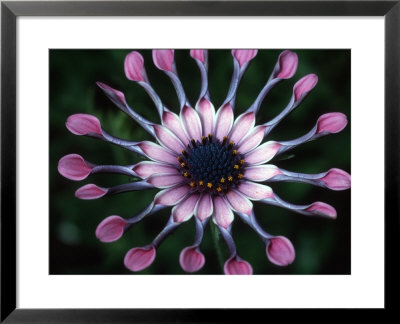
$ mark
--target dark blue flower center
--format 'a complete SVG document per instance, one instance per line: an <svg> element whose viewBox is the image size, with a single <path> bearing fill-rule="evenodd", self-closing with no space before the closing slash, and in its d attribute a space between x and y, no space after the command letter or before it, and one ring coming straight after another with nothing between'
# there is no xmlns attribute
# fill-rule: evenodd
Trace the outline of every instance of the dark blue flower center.
<svg viewBox="0 0 400 324"><path fill-rule="evenodd" d="M238 153L234 143L225 138L221 141L210 136L208 137L202 137L202 141L196 141L192 139L186 150L182 151L182 155L178 156L180 164L180 172L186 178L189 185L196 191L205 191L217 194L222 194L228 191L233 186L238 184L239 180L243 177L244 159L242 155Z"/></svg>

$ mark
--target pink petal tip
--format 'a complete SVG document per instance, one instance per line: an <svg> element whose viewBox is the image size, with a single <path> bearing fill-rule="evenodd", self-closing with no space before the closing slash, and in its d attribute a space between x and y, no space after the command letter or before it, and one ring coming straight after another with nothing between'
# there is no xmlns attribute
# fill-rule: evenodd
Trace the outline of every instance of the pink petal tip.
<svg viewBox="0 0 400 324"><path fill-rule="evenodd" d="M70 116L67 120L66 125L67 129L72 133L76 135L86 135L92 133L102 135L101 125L98 119L92 115L84 114L75 114Z"/></svg>
<svg viewBox="0 0 400 324"><path fill-rule="evenodd" d="M333 207L328 204L321 202L315 202L311 204L312 205L305 210L311 212L319 216L328 217L334 219L336 219L337 215L337 213L334 207Z"/></svg>
<svg viewBox="0 0 400 324"><path fill-rule="evenodd" d="M232 54L234 57L238 62L240 67L241 67L248 62L254 58L257 54L258 50L241 50L235 49L237 50L232 50Z"/></svg>
<svg viewBox="0 0 400 324"><path fill-rule="evenodd" d="M327 173L321 180L327 185L327 187L333 190L345 190L350 188L351 186L351 178L350 174L349 174L343 170L335 168L331 168Z"/></svg>
<svg viewBox="0 0 400 324"><path fill-rule="evenodd" d="M271 238L268 243L266 248L266 252L268 257L271 262L279 266L286 266L290 264L294 261L295 257L295 250L291 242L286 237L280 236L276 236L278 237Z"/></svg>
<svg viewBox="0 0 400 324"><path fill-rule="evenodd" d="M334 112L336 113L328 113L321 116L319 118L317 122L317 134L324 132L333 133L337 133L343 130L346 126L348 122L347 121L347 116L342 113Z"/></svg>
<svg viewBox="0 0 400 324"><path fill-rule="evenodd" d="M204 54L204 50L198 49L194 49L190 50L190 56L193 58L198 60L204 64L205 63Z"/></svg>
<svg viewBox="0 0 400 324"><path fill-rule="evenodd" d="M102 197L106 194L108 190L105 188L101 188L93 184L87 184L78 189L75 193L75 196L80 199L86 200L90 200L95 199Z"/></svg>
<svg viewBox="0 0 400 324"><path fill-rule="evenodd" d="M174 57L174 50L153 50L152 54L154 63L158 69L165 71L173 72L172 68Z"/></svg>
<svg viewBox="0 0 400 324"><path fill-rule="evenodd" d="M282 52L279 56L278 60L279 64L279 70L277 71L276 78L287 79L291 78L296 72L298 64L298 58L297 54L288 50Z"/></svg>
<svg viewBox="0 0 400 324"><path fill-rule="evenodd" d="M76 154L70 154L63 157L59 160L58 167L58 172L65 177L71 180L79 181L84 179L91 173L91 168L87 165L85 161L80 155Z"/></svg>
<svg viewBox="0 0 400 324"><path fill-rule="evenodd" d="M253 270L251 265L246 261L236 256L234 257L229 259L225 262L224 267L224 273L228 275L251 275L253 274Z"/></svg>
<svg viewBox="0 0 400 324"><path fill-rule="evenodd" d="M295 101L299 100L302 96L302 95L307 93L310 91L314 88L318 81L318 76L314 74L309 74L298 80L294 86L293 91L295 97Z"/></svg>
<svg viewBox="0 0 400 324"><path fill-rule="evenodd" d="M124 259L124 263L125 267L134 272L143 270L151 265L154 260L156 256L156 249L152 246L148 247L139 247L130 249L126 254Z"/></svg>
<svg viewBox="0 0 400 324"><path fill-rule="evenodd" d="M133 51L126 56L124 63L124 69L126 77L130 80L135 81L145 81L143 74L144 62L143 58L141 54L135 51Z"/></svg>
<svg viewBox="0 0 400 324"><path fill-rule="evenodd" d="M184 271L192 273L197 271L201 269L203 266L205 262L205 258L203 254L202 254L197 246L190 246L192 247L187 247L181 251L179 261L181 266Z"/></svg>
<svg viewBox="0 0 400 324"><path fill-rule="evenodd" d="M124 219L119 216L114 215L106 218L98 225L95 233L97 238L101 241L106 243L115 241L119 239L123 235L124 231L124 227L128 224Z"/></svg>

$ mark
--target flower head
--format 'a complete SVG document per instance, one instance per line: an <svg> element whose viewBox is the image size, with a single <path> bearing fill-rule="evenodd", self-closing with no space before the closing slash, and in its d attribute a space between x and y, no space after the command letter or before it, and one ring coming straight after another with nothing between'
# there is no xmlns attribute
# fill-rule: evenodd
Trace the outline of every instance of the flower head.
<svg viewBox="0 0 400 324"><path fill-rule="evenodd" d="M189 103L177 73L173 50L153 50L153 63L169 77L177 92L180 106L179 115L173 112L165 106L151 85L147 76L142 55L135 50L127 55L124 64L126 77L142 86L154 102L160 121L159 125L148 120L133 110L128 104L123 93L101 82L96 83L111 101L146 130L154 140L138 142L120 139L106 132L97 117L85 114L76 114L69 117L65 125L73 134L93 137L117 145L148 159L133 165L97 165L86 160L78 154L69 154L60 159L58 169L60 174L72 180L79 181L97 173L115 173L140 178L136 181L107 188L88 183L74 193L79 199L94 199L123 192L156 188L160 189L152 201L142 212L128 219L114 214L104 219L96 228L96 237L103 242L112 242L121 238L134 224L164 208L172 207L169 221L156 238L144 247L132 247L125 255L124 264L130 271L140 271L150 266L156 257L156 250L165 238L183 223L194 217L196 226L195 242L181 251L179 262L184 271L193 272L200 270L205 263L206 257L200 249L205 227L211 218L229 248L229 256L224 265L224 273L229 274L253 274L252 266L238 255L232 233L232 223L237 215L256 232L264 243L268 259L275 265L284 266L291 264L295 258L295 249L288 238L266 232L257 222L254 211L253 202L279 206L304 215L312 215L336 218L336 209L322 201L304 205L297 205L287 202L278 196L267 183L286 181L307 183L334 190L344 190L350 188L350 176L346 171L335 168L318 174L306 174L285 170L269 162L277 156L301 144L329 134L340 132L347 124L347 117L341 113L328 113L319 117L314 127L305 135L290 141L263 140L279 122L299 105L317 84L319 78L314 74L308 74L295 83L290 101L280 114L268 122L255 126L256 116L265 97L275 84L294 76L298 63L297 53L286 50L280 54L270 77L258 96L246 111L235 118L234 114L236 94L239 83L250 62L257 56L257 50L232 50L234 66L232 81L225 100L216 112L209 94L207 73L208 69L208 51L196 49L189 52L200 70L202 80L199 98L194 106Z"/></svg>

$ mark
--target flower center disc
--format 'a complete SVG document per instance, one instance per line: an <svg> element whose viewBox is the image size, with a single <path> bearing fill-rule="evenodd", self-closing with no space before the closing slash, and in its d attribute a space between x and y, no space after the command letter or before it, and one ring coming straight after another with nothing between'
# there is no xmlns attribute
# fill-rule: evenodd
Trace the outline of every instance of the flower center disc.
<svg viewBox="0 0 400 324"><path fill-rule="evenodd" d="M242 155L238 153L233 142L228 142L226 137L221 141L217 139L213 139L212 134L207 137L202 137L202 142L192 139L187 150L182 150L182 155L178 156L178 160L180 163L180 172L186 178L188 183L193 190L202 192L204 191L216 194L220 194L228 192L230 188L237 185L239 181L243 176L244 159Z"/></svg>

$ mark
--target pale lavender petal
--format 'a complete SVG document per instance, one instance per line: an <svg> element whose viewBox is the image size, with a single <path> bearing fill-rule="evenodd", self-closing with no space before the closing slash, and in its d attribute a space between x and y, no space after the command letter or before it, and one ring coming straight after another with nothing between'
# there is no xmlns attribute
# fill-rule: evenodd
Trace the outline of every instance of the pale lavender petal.
<svg viewBox="0 0 400 324"><path fill-rule="evenodd" d="M182 123L183 124L186 131L186 133L190 139L201 140L202 132L201 122L199 116L196 111L192 108L185 106L182 110L180 115Z"/></svg>
<svg viewBox="0 0 400 324"><path fill-rule="evenodd" d="M106 243L116 241L122 236L124 232L124 228L128 223L126 220L117 215L113 215L106 218L97 226L96 233L96 237L101 241Z"/></svg>
<svg viewBox="0 0 400 324"><path fill-rule="evenodd" d="M286 141L281 141L282 147L279 151L279 155L280 154L289 150L299 145L326 135L339 132L344 129L347 124L347 119L345 115L340 113L329 113L323 115L319 117L316 124L309 132L302 136L298 138L292 140Z"/></svg>
<svg viewBox="0 0 400 324"><path fill-rule="evenodd" d="M186 221L193 215L195 207L199 199L200 195L198 194L193 194L181 202L176 206L172 209L172 216L175 222L179 223L182 222Z"/></svg>
<svg viewBox="0 0 400 324"><path fill-rule="evenodd" d="M139 247L130 249L126 254L124 259L124 263L125 267L132 271L139 271L143 270L148 267L152 264L156 256L156 250L152 245L147 247Z"/></svg>
<svg viewBox="0 0 400 324"><path fill-rule="evenodd" d="M170 206L174 205L182 200L190 191L190 187L186 185L182 185L182 186L175 187L173 188L165 189L156 194L154 201L155 205L161 205Z"/></svg>
<svg viewBox="0 0 400 324"><path fill-rule="evenodd" d="M232 54L234 57L238 62L240 67L241 67L248 62L254 58L257 54L258 50L240 50L236 49L238 50L232 50Z"/></svg>
<svg viewBox="0 0 400 324"><path fill-rule="evenodd" d="M223 137L227 136L232 126L234 117L232 108L230 104L225 105L219 109L216 115L216 121L215 125L214 134L216 138L221 140L224 138Z"/></svg>
<svg viewBox="0 0 400 324"><path fill-rule="evenodd" d="M80 199L86 200L90 200L95 199L102 197L107 194L108 190L107 188L103 188L96 186L98 185L91 184L87 184L78 189L75 193L75 196Z"/></svg>
<svg viewBox="0 0 400 324"><path fill-rule="evenodd" d="M248 112L250 113L245 113L239 116L236 120L232 128L231 132L229 136L229 139L235 143L239 143L248 133L254 126L255 120L255 114L252 112Z"/></svg>
<svg viewBox="0 0 400 324"><path fill-rule="evenodd" d="M331 206L327 204L322 202L318 202L318 201L308 205L298 205L287 202L274 193L273 192L273 196L265 199L261 200L261 202L271 205L277 206L308 216L320 216L335 219L337 215L336 210Z"/></svg>
<svg viewBox="0 0 400 324"><path fill-rule="evenodd" d="M147 178L152 175L160 173L176 175L179 174L179 173L176 168L168 165L162 164L155 162L148 161L144 161L137 164L133 167L133 171L140 177L143 178Z"/></svg>
<svg viewBox="0 0 400 324"><path fill-rule="evenodd" d="M328 113L323 115L318 118L317 125L317 132L318 134L324 132L333 133L337 133L344 129L346 127L347 123L347 117L343 113L339 113L338 112L334 113Z"/></svg>
<svg viewBox="0 0 400 324"><path fill-rule="evenodd" d="M198 246L190 246L192 247L187 247L181 251L179 259L180 264L183 270L190 273L198 271L202 268L205 262L205 258L204 256L199 249Z"/></svg>
<svg viewBox="0 0 400 324"><path fill-rule="evenodd" d="M58 172L65 177L71 180L75 180L77 181L85 179L91 172L92 168L87 165L85 160L81 156L77 154L70 154L61 158L58 164Z"/></svg>
<svg viewBox="0 0 400 324"><path fill-rule="evenodd" d="M233 212L232 211L230 207L225 200L225 199L219 196L214 196L213 201L214 208L213 219L215 223L223 227L224 228L228 228L232 222L234 218Z"/></svg>
<svg viewBox="0 0 400 324"><path fill-rule="evenodd" d="M249 181L244 181L239 184L238 189L239 191L247 197L252 200L259 200L268 198L272 198L274 195L272 189L268 186L263 185Z"/></svg>
<svg viewBox="0 0 400 324"><path fill-rule="evenodd" d="M148 132L154 137L154 132L152 127L150 126L154 124L136 112L128 105L122 92L115 89L101 82L95 82L103 91L106 95L114 104L140 125ZM104 136L104 131L103 134Z"/></svg>
<svg viewBox="0 0 400 324"><path fill-rule="evenodd" d="M172 68L174 57L174 50L153 50L152 54L154 63L156 65L158 69L165 71L173 72L173 68Z"/></svg>
<svg viewBox="0 0 400 324"><path fill-rule="evenodd" d="M204 54L204 50L200 49L193 49L191 50L190 51L190 56L195 59L199 60L200 62L204 64L205 62Z"/></svg>
<svg viewBox="0 0 400 324"><path fill-rule="evenodd" d="M255 148L260 144L264 137L264 132L267 127L262 125L258 125L260 126L257 126L242 140L239 143L238 151L243 154L245 154L249 152Z"/></svg>
<svg viewBox="0 0 400 324"><path fill-rule="evenodd" d="M184 146L180 140L166 127L159 125L155 125L154 128L155 134L159 142L164 146L175 152L179 155L184 148Z"/></svg>
<svg viewBox="0 0 400 324"><path fill-rule="evenodd" d="M97 118L91 115L85 114L75 114L68 117L66 124L67 129L72 133L76 135L86 135L92 133L102 135L102 131L100 122Z"/></svg>
<svg viewBox="0 0 400 324"><path fill-rule="evenodd" d="M202 125L202 132L203 136L208 136L208 135L213 133L213 129L215 116L215 110L213 105L209 100L205 99L200 99L197 104L196 109L199 115Z"/></svg>
<svg viewBox="0 0 400 324"><path fill-rule="evenodd" d="M213 204L211 196L206 193L201 196L195 209L195 214L198 219L202 221L206 219L212 215L213 211Z"/></svg>
<svg viewBox="0 0 400 324"><path fill-rule="evenodd" d="M245 157L245 161L249 164L260 164L265 163L272 159L276 154L279 150L282 145L279 143L274 141L270 141L263 144L251 152L246 154Z"/></svg>
<svg viewBox="0 0 400 324"><path fill-rule="evenodd" d="M298 64L298 58L297 54L288 50L285 50L280 54L278 59L279 67L276 72L274 77L276 78L287 79L291 78L296 72Z"/></svg>
<svg viewBox="0 0 400 324"><path fill-rule="evenodd" d="M189 140L183 128L179 117L174 113L168 111L164 111L163 113L162 120L163 125L164 125L170 129L182 142L186 147L189 143Z"/></svg>
<svg viewBox="0 0 400 324"><path fill-rule="evenodd" d="M291 242L286 237L282 236L276 236L278 237L271 238L268 243L266 248L266 252L268 257L271 262L279 266L286 266L290 264L294 261L295 257L295 250Z"/></svg>
<svg viewBox="0 0 400 324"><path fill-rule="evenodd" d="M237 256L234 257L229 259L225 262L224 267L224 273L227 275L252 275L253 271L253 270L250 264L246 261L242 259Z"/></svg>
<svg viewBox="0 0 400 324"><path fill-rule="evenodd" d="M342 190L349 189L351 186L351 177L348 173L343 170L335 168L331 168L327 173L321 180L324 182L327 187L333 190Z"/></svg>
<svg viewBox="0 0 400 324"><path fill-rule="evenodd" d="M314 88L318 81L318 76L314 74L309 74L298 80L294 86L293 91L295 99L295 101L298 101L302 96L306 94Z"/></svg>
<svg viewBox="0 0 400 324"><path fill-rule="evenodd" d="M164 148L158 145L148 141L145 141L138 144L138 145L143 152L151 159L155 161L168 163L177 165L178 163L177 156L174 155Z"/></svg>
<svg viewBox="0 0 400 324"><path fill-rule="evenodd" d="M147 180L147 182L158 188L168 188L183 182L185 179L182 175L178 174L174 175L175 174L155 174L150 176Z"/></svg>
<svg viewBox="0 0 400 324"><path fill-rule="evenodd" d="M128 79L134 81L145 81L145 79L143 74L144 62L143 58L141 54L135 51L133 51L127 55L125 59L124 66L125 74Z"/></svg>
<svg viewBox="0 0 400 324"><path fill-rule="evenodd" d="M233 209L237 212L243 213L249 216L251 215L251 210L252 212L253 205L249 199L248 199L239 192L233 189L226 194L226 197L229 203Z"/></svg>
<svg viewBox="0 0 400 324"><path fill-rule="evenodd" d="M277 175L281 174L281 172L278 167L274 166L276 165L266 164L268 165L262 165L246 167L244 173L244 177L249 180L254 181L260 182L265 181Z"/></svg>

